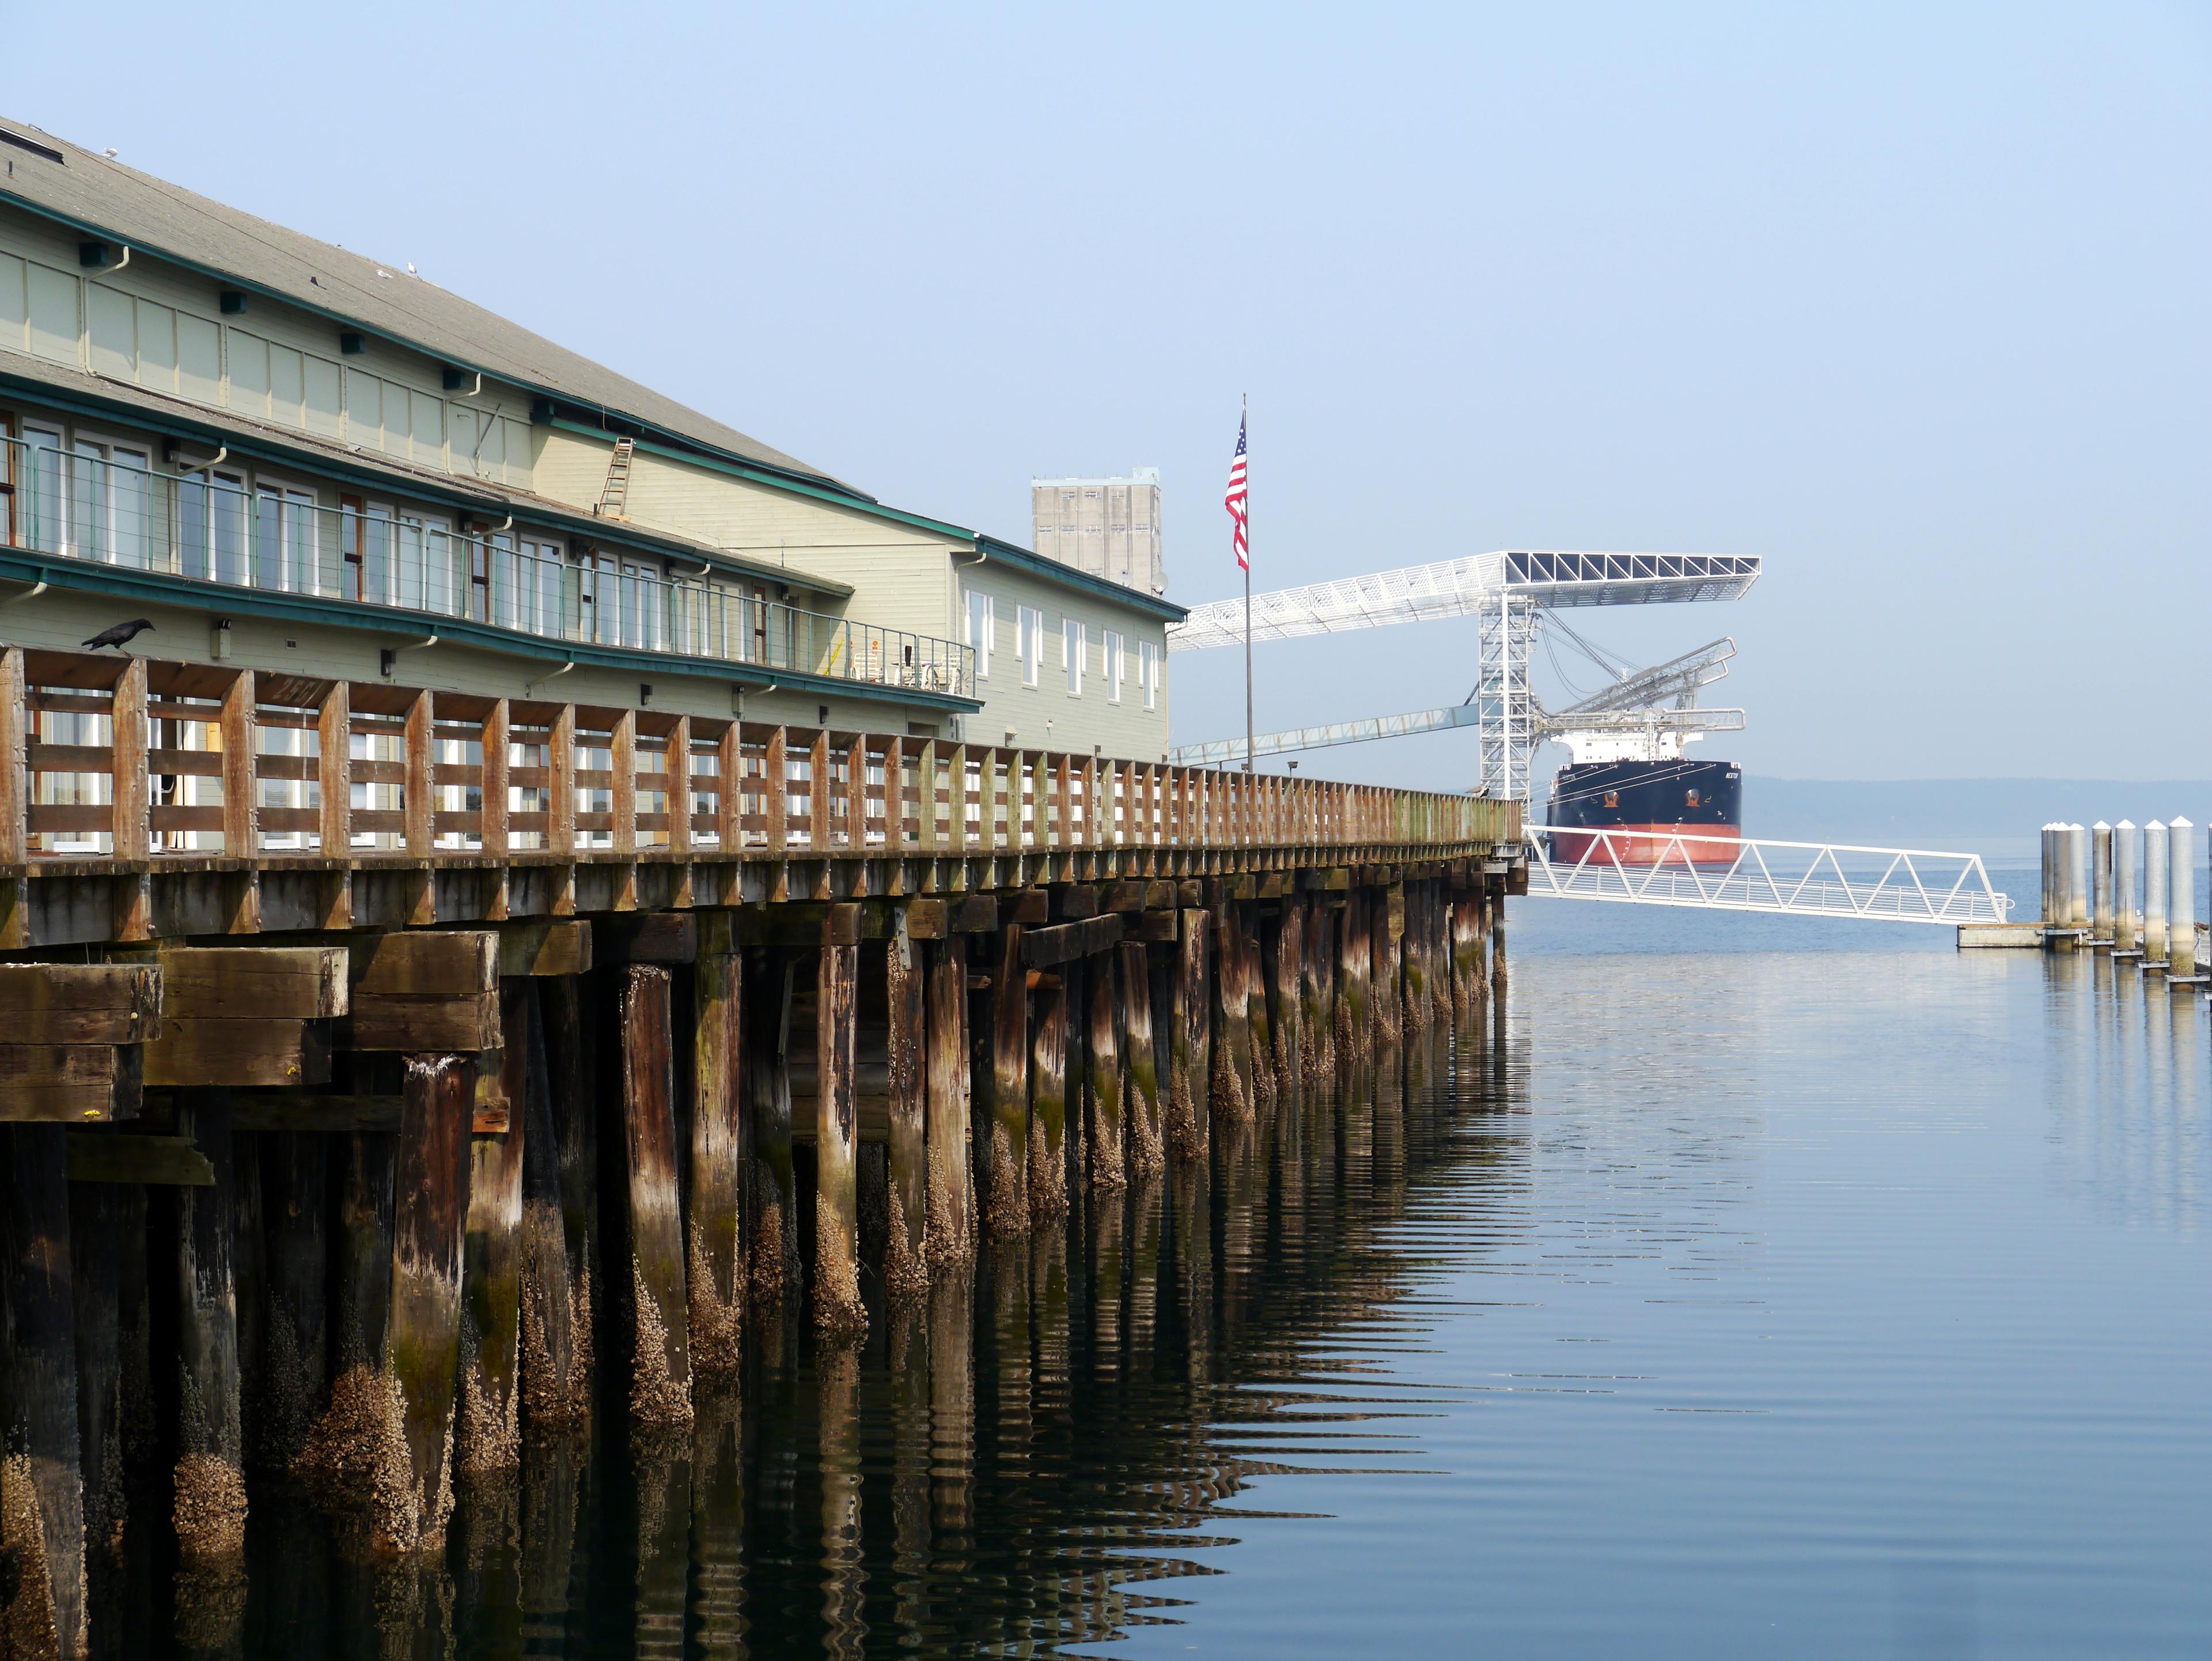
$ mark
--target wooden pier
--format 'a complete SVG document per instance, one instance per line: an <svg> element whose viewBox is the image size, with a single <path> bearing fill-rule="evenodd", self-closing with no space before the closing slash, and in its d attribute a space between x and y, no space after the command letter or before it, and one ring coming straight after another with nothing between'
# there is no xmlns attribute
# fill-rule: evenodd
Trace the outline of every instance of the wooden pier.
<svg viewBox="0 0 2212 1661"><path fill-rule="evenodd" d="M979 1243L1019 1241L1088 1196L1203 1177L1214 1144L1480 1012L1505 974L1503 897L1522 880L1517 804L873 733L810 730L611 709L13 647L0 649L0 1623L27 1653L89 1654L109 1610L88 1591L130 1545L131 1495L154 1492L180 1589L236 1575L248 1515L264 1500L305 1494L337 1513L363 1557L399 1561L441 1546L459 1485L511 1481L525 1448L617 1415L644 1449L726 1409L748 1343L852 1346L893 1311L928 1323L933 1287L970 1274Z"/></svg>

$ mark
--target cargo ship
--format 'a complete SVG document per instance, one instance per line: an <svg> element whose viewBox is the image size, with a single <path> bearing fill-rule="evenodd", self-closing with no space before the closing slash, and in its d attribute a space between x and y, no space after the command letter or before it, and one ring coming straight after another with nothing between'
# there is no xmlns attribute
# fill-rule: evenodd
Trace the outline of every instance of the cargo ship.
<svg viewBox="0 0 2212 1661"><path fill-rule="evenodd" d="M1559 770L1553 781L1548 812L1549 856L1553 861L1604 861L1607 852L1595 838L1572 834L1576 827L1612 831L1612 849L1624 865L1648 866L1683 861L1699 867L1731 864L1741 830L1741 772L1734 763L1686 759L1678 754L1648 759L1576 760ZM1673 842L1676 836L1714 840Z"/></svg>

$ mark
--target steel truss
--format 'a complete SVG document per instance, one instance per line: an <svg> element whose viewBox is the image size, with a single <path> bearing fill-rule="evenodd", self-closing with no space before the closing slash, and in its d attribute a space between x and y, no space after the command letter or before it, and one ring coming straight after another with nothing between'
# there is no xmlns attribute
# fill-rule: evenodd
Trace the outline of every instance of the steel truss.
<svg viewBox="0 0 2212 1661"><path fill-rule="evenodd" d="M1951 925L2005 922L2012 901L1993 886L1978 855L1700 836L1532 826L1528 830L1528 893L1533 896L1692 908Z"/></svg>

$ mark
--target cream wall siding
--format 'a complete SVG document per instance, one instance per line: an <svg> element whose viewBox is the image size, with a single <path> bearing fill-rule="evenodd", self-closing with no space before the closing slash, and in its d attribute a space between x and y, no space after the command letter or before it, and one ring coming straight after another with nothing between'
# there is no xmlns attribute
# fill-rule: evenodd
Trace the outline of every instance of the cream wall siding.
<svg viewBox="0 0 2212 1661"><path fill-rule="evenodd" d="M634 457L625 503L627 519L634 524L684 536L772 565L787 561L800 582L808 573L849 584L854 591L848 600L822 602L838 612L869 624L943 638L952 633L947 542L885 520L659 455L641 453ZM548 429L541 435L537 462L540 490L587 510L597 504L603 490L613 443Z"/></svg>
<svg viewBox="0 0 2212 1661"><path fill-rule="evenodd" d="M1069 590L996 561L963 563L958 570L964 641L965 592L983 592L994 599L994 630L989 678L976 683L984 709L963 719L966 735L977 742L1000 742L1010 727L1022 745L1081 751L1099 745L1108 757L1157 761L1168 748L1169 687L1164 654L1164 624L1156 618ZM1015 651L1018 606L1041 610L1044 617L1044 648L1038 685L1025 687ZM1063 621L1070 617L1086 624L1085 689L1080 697L1068 695L1062 659ZM1109 703L1103 677L1102 636L1109 628L1125 636L1126 669L1121 702ZM1163 652L1162 689L1156 709L1146 711L1138 676L1139 641L1149 641Z"/></svg>
<svg viewBox="0 0 2212 1661"><path fill-rule="evenodd" d="M24 351L202 404L356 445L366 451L520 489L532 488L528 393L490 380L475 397L458 398L444 391L442 362L370 335L360 354L342 354L339 324L256 294L244 314L225 317L219 311L220 283L137 250L122 271L87 272L78 265L77 238L20 210L0 210L0 349ZM420 280L395 273L395 283Z"/></svg>

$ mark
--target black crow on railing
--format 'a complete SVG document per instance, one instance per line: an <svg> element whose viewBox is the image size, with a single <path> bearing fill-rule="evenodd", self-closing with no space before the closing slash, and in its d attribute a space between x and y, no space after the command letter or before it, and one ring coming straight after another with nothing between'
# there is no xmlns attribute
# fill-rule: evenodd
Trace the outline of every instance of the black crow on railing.
<svg viewBox="0 0 2212 1661"><path fill-rule="evenodd" d="M142 632L152 630L154 626L149 620L141 618L112 626L82 642L83 646L95 650L109 647L120 650Z"/></svg>

